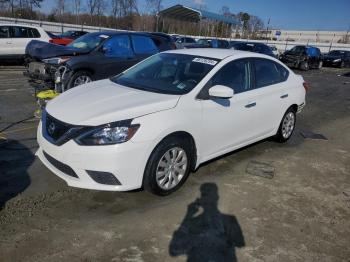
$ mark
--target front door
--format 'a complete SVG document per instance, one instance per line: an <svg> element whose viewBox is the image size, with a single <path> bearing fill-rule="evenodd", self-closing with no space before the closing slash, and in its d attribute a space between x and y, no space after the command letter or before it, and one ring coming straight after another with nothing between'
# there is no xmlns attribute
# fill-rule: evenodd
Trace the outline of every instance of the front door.
<svg viewBox="0 0 350 262"><path fill-rule="evenodd" d="M249 60L245 59L240 59L229 63L219 70L215 75L208 83L205 89L209 90L210 87L216 85L224 85L233 88L235 95L229 99L213 98L199 100L202 107L202 129L203 153L202 157L204 161L231 150L254 139L256 133L255 118L257 109L256 104L256 94L255 90L251 90L251 66Z"/></svg>
<svg viewBox="0 0 350 262"><path fill-rule="evenodd" d="M128 34L123 34L114 36L109 39L103 44L102 48L99 53L96 53L96 61L97 65L95 74L97 79L101 79L113 76L118 74L122 72L138 62L140 61L135 55L132 49L130 39Z"/></svg>

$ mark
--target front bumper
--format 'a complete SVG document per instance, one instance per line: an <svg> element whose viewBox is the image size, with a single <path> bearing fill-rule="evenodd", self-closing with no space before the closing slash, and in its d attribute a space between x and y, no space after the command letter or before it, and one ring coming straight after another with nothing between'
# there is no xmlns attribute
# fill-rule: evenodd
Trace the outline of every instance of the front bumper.
<svg viewBox="0 0 350 262"><path fill-rule="evenodd" d="M341 65L341 61L334 62L333 60L324 60L323 62L323 66L330 66L339 67Z"/></svg>
<svg viewBox="0 0 350 262"><path fill-rule="evenodd" d="M144 171L149 156L148 143L138 143L129 141L121 144L106 146L81 146L72 140L60 146L56 146L45 139L42 134L42 125L40 121L38 128L37 136L39 148L36 154L46 167L66 182L69 186L81 188L111 191L126 191L141 188ZM105 184L96 182L91 175L91 171L96 171L103 176L103 173L113 174L119 183L112 185ZM57 165L54 161L55 160L59 162Z"/></svg>

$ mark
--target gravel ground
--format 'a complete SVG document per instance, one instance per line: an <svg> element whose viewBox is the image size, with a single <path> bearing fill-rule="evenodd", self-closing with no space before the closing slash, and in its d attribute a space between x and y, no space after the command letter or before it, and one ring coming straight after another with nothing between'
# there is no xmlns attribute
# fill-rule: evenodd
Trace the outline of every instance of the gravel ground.
<svg viewBox="0 0 350 262"><path fill-rule="evenodd" d="M285 145L266 140L224 156L201 166L188 180L182 189L168 197L156 197L143 191L125 192L102 192L71 188L45 168L34 155L36 148L36 131L37 121L31 117L35 107L33 92L22 75L22 67L0 67L0 130L20 120L26 120L3 131L0 135L0 261L187 261L221 261L225 255L231 261L350 261L350 88L350 77L345 76L350 70L326 68L302 73L305 79L311 83L312 89L308 92L306 108L298 117L297 128L291 140ZM300 132L323 134L328 140L305 139ZM229 233L224 236L220 230L223 226Z"/></svg>

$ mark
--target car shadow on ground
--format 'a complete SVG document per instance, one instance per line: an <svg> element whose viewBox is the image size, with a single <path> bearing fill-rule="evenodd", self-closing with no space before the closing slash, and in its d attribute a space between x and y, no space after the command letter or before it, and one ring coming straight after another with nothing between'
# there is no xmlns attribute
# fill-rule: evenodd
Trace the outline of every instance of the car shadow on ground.
<svg viewBox="0 0 350 262"><path fill-rule="evenodd" d="M232 262L237 261L235 249L245 246L245 240L240 226L235 216L221 213L218 208L218 203L219 197L217 184L213 183L203 183L200 188L201 196L188 205L187 212L179 228L173 234L169 247L169 254L174 257L182 255L186 255L189 262L196 261L228 261Z"/></svg>
<svg viewBox="0 0 350 262"><path fill-rule="evenodd" d="M9 140L0 144L0 210L4 208L6 202L15 197L26 189L30 185L31 181L27 170L32 164L35 158L35 157L31 150L20 142L16 140Z"/></svg>

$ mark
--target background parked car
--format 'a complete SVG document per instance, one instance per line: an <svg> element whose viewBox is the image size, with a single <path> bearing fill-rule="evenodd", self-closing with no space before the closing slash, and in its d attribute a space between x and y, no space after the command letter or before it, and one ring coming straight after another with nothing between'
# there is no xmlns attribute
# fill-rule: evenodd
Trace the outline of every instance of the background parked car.
<svg viewBox="0 0 350 262"><path fill-rule="evenodd" d="M228 41L227 40L215 39L210 38L206 39L199 39L196 43L187 45L186 48L226 48L224 49L230 48L230 45Z"/></svg>
<svg viewBox="0 0 350 262"><path fill-rule="evenodd" d="M28 43L32 40L39 40L47 42L51 41L51 37L40 27L31 26L14 24L0 24L0 60L13 60L22 59L25 54L25 49Z"/></svg>
<svg viewBox="0 0 350 262"><path fill-rule="evenodd" d="M275 45L269 45L269 46L271 50L277 59L278 58L279 58L281 53L280 52Z"/></svg>
<svg viewBox="0 0 350 262"><path fill-rule="evenodd" d="M246 51L264 54L267 55L277 58L273 52L270 47L265 44L261 43L251 42L231 42L230 48L237 50Z"/></svg>
<svg viewBox="0 0 350 262"><path fill-rule="evenodd" d="M311 46L300 45L293 47L291 50L287 51L282 55L281 54L280 60L290 67L293 67L298 68L302 70L309 70L310 68L314 68L319 69L322 67L323 63L323 57L319 49L319 48Z"/></svg>
<svg viewBox="0 0 350 262"><path fill-rule="evenodd" d="M326 66L336 66L342 68L348 66L350 66L350 51L338 50L333 50L328 53L328 54L324 56L323 64Z"/></svg>
<svg viewBox="0 0 350 262"><path fill-rule="evenodd" d="M177 39L175 43L177 48L180 49L196 43L195 39L194 39L190 37L181 37L177 38Z"/></svg>
<svg viewBox="0 0 350 262"><path fill-rule="evenodd" d="M70 43L74 40L84 35L89 32L81 31L67 31L61 35L56 35L52 33L48 33L52 39L49 41L52 43L60 45L66 45Z"/></svg>
<svg viewBox="0 0 350 262"><path fill-rule="evenodd" d="M153 34L147 33L123 32L105 31L87 34L77 39L67 46L61 46L35 41L30 43L27 48L28 57L32 60L29 65L26 73L35 84L43 84L52 88L55 87L59 92L92 81L110 77L116 75L149 56L161 51L170 50L172 46L168 38L158 33Z"/></svg>

